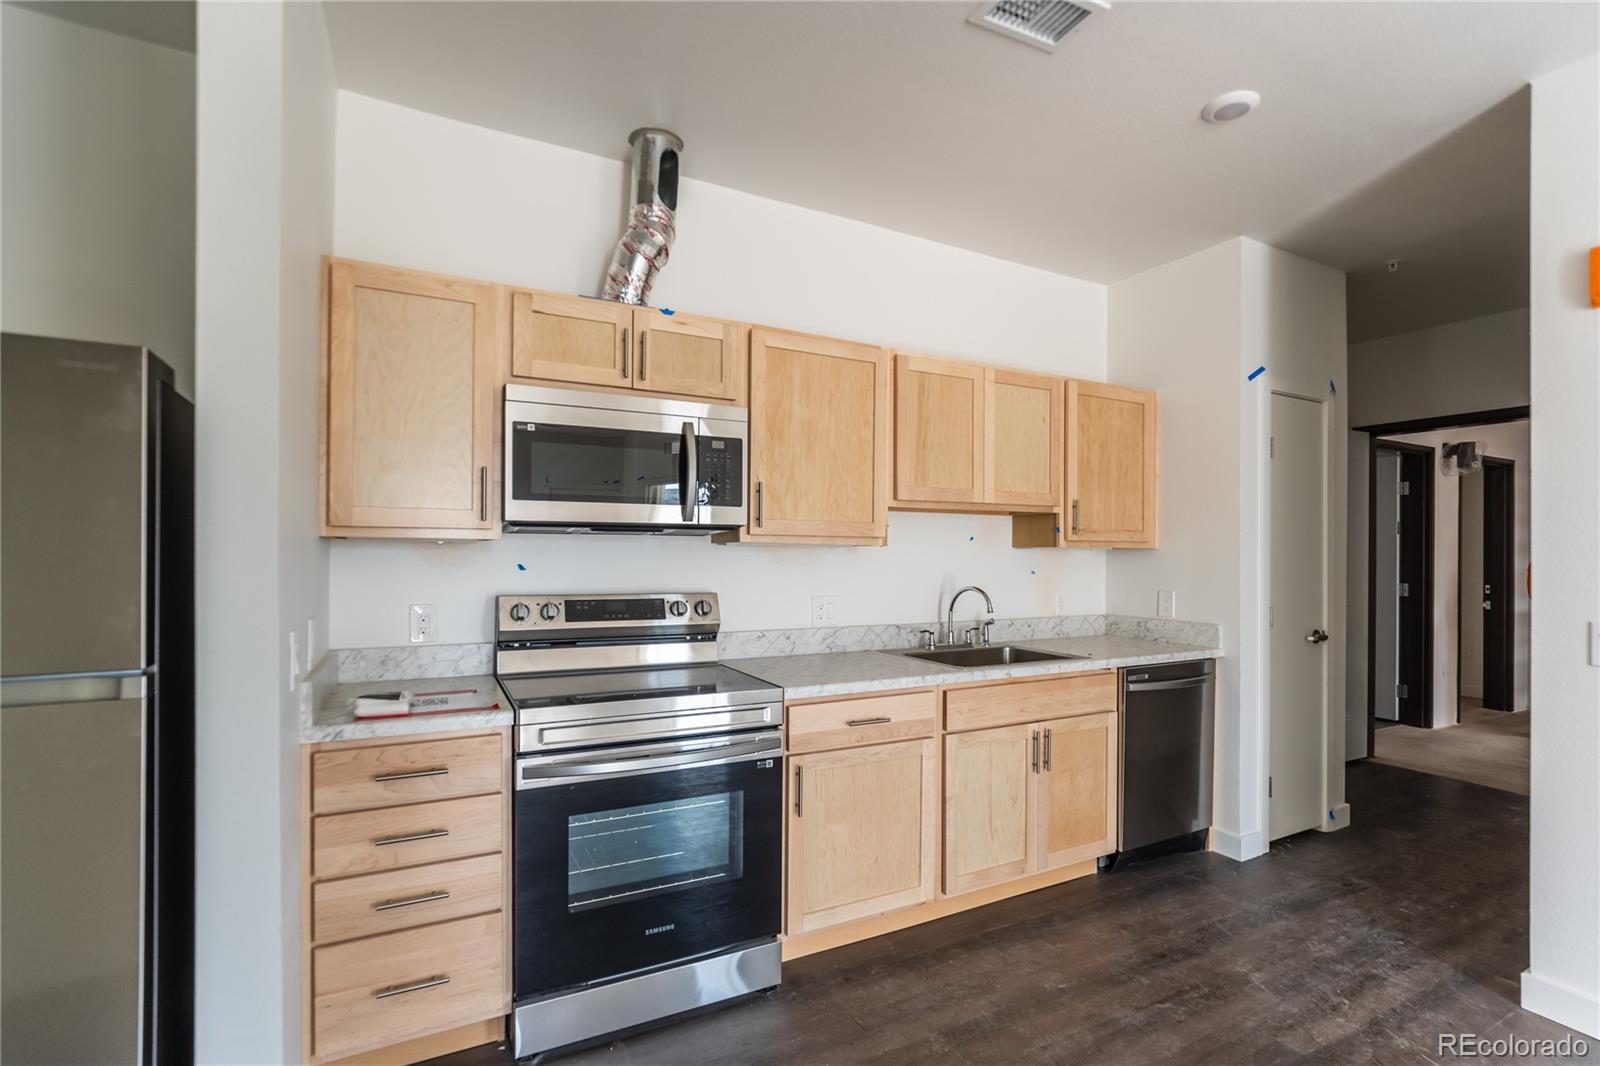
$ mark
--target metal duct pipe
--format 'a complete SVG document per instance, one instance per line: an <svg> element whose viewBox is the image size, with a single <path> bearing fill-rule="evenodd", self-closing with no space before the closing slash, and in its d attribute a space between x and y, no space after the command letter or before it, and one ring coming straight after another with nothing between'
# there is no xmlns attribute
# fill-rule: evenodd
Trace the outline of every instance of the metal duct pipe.
<svg viewBox="0 0 1600 1066"><path fill-rule="evenodd" d="M678 157L684 144L676 134L657 128L640 128L629 134L629 143L633 150L631 168L631 201L626 226L614 252L601 295L605 299L633 305L646 305L655 277L668 261L670 248L675 236L675 215L678 179Z"/></svg>

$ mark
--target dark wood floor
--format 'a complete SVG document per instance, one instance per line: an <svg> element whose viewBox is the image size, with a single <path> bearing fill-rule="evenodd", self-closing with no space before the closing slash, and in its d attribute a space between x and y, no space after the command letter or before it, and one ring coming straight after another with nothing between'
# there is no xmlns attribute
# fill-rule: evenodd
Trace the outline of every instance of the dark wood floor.
<svg viewBox="0 0 1600 1066"><path fill-rule="evenodd" d="M1463 782L1370 763L1351 764L1346 784L1355 824L1336 834L1310 832L1276 843L1267 856L1242 865L1204 852L1152 860L787 964L782 987L768 997L746 1001L559 1059L561 1066L873 1062L1272 1063L1294 1061L1413 1063L1436 1061L1439 1032L1557 1039L1568 1031L1517 1007L1518 976L1526 965L1528 800ZM507 1052L486 1048L435 1061L453 1066L500 1066Z"/></svg>

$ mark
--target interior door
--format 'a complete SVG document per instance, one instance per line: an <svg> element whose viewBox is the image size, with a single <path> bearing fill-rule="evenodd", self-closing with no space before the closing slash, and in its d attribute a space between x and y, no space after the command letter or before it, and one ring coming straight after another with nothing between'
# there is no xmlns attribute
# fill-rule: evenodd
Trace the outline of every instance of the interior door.
<svg viewBox="0 0 1600 1066"><path fill-rule="evenodd" d="M1374 717L1384 721L1400 721L1399 701L1400 523L1399 500L1400 465L1398 453L1380 449L1374 454L1373 485L1373 654L1370 679Z"/></svg>
<svg viewBox="0 0 1600 1066"><path fill-rule="evenodd" d="M1118 768L1117 715L1111 712L1040 722L1041 738L1040 770L1035 776L1038 869L1046 870L1094 858L1116 851Z"/></svg>
<svg viewBox="0 0 1600 1066"><path fill-rule="evenodd" d="M512 293L512 373L513 377L626 387L632 383L632 339L630 332L635 308L610 301L547 293L520 291Z"/></svg>
<svg viewBox="0 0 1600 1066"><path fill-rule="evenodd" d="M737 323L640 307L633 312L633 325L638 347L634 382L635 388L733 401L744 399L745 328Z"/></svg>
<svg viewBox="0 0 1600 1066"><path fill-rule="evenodd" d="M1400 474L1398 506L1400 519L1398 643L1398 712L1401 723L1419 728L1432 727L1430 672L1432 660L1432 616L1431 575L1433 534L1429 502L1435 462L1432 448L1399 451Z"/></svg>
<svg viewBox="0 0 1600 1066"><path fill-rule="evenodd" d="M991 503L1059 507L1063 450L1062 426L1064 382L1058 378L987 367L984 389L986 441L984 499Z"/></svg>
<svg viewBox="0 0 1600 1066"><path fill-rule="evenodd" d="M788 838L787 933L794 935L933 899L937 852L938 770L934 739L882 744L846 750L791 757Z"/></svg>
<svg viewBox="0 0 1600 1066"><path fill-rule="evenodd" d="M1515 587L1513 544L1515 524L1514 465L1508 460L1485 458L1482 470L1483 488L1483 543L1482 650L1483 706L1488 709L1511 711L1516 709L1514 683L1514 629Z"/></svg>
<svg viewBox="0 0 1600 1066"><path fill-rule="evenodd" d="M1323 487L1326 475L1326 435L1322 403L1276 393L1271 398L1269 597L1270 700L1269 833L1273 840L1318 826L1322 820L1327 605L1325 595L1326 507Z"/></svg>
<svg viewBox="0 0 1600 1066"><path fill-rule="evenodd" d="M1038 725L1024 724L946 736L945 781L944 892L953 894L1019 877L1032 869L1029 833L1033 769L1030 758L1040 733Z"/></svg>
<svg viewBox="0 0 1600 1066"><path fill-rule="evenodd" d="M1154 393L1093 382L1069 380L1066 385L1067 424L1066 428L1065 493L1068 512L1064 535L1068 543L1114 546L1154 546L1156 535L1156 399Z"/></svg>
<svg viewBox="0 0 1600 1066"><path fill-rule="evenodd" d="M903 501L977 502L984 493L984 367L956 361L899 353L895 354L895 497Z"/></svg>

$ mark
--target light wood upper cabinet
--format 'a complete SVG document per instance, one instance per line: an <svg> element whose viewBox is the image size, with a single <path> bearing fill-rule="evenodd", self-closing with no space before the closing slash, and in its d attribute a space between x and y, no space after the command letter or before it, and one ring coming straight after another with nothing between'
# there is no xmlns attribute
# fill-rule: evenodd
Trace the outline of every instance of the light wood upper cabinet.
<svg viewBox="0 0 1600 1066"><path fill-rule="evenodd" d="M1062 431L1064 382L1059 378L990 367L986 369L984 390L986 426L984 500L998 504L1053 507L1059 505L1063 451Z"/></svg>
<svg viewBox="0 0 1600 1066"><path fill-rule="evenodd" d="M1119 774L1117 718L1115 712L1109 712L1041 722L1041 759L1039 773L1035 776L1037 821L1036 842L1037 869L1046 870L1098 857L1116 850L1118 778Z"/></svg>
<svg viewBox="0 0 1600 1066"><path fill-rule="evenodd" d="M632 332L635 307L610 301L539 292L517 291L512 293L512 353L511 372L514 377L558 381L589 385L628 386L632 380Z"/></svg>
<svg viewBox="0 0 1600 1066"><path fill-rule="evenodd" d="M939 776L935 740L924 739L790 757L789 763L787 933L792 936L931 900L935 889Z"/></svg>
<svg viewBox="0 0 1600 1066"><path fill-rule="evenodd" d="M810 539L818 542L879 543L886 537L889 469L888 354L880 347L755 328L750 341L751 502L749 524L738 539Z"/></svg>
<svg viewBox="0 0 1600 1066"><path fill-rule="evenodd" d="M652 391L699 396L710 399L743 402L745 398L746 337L749 331L739 323L678 313L667 315L654 308L635 308L632 321L638 348L633 387Z"/></svg>
<svg viewBox="0 0 1600 1066"><path fill-rule="evenodd" d="M1030 870L1030 809L1032 801L1031 741L1035 726L1019 725L945 736L944 797L944 892L953 894L1020 877Z"/></svg>
<svg viewBox="0 0 1600 1066"><path fill-rule="evenodd" d="M491 461L500 346L500 291L495 285L368 264L331 260L327 265L323 453L323 534L334 536L393 535L497 537L492 493Z"/></svg>
<svg viewBox="0 0 1600 1066"><path fill-rule="evenodd" d="M985 443L984 368L973 364L901 353L895 353L895 500L977 502L984 497L984 447Z"/></svg>
<svg viewBox="0 0 1600 1066"><path fill-rule="evenodd" d="M1064 543L1088 546L1155 547L1157 539L1157 401L1154 392L1070 379L1066 387L1067 428L1066 433L1065 495L1067 510L1062 535Z"/></svg>

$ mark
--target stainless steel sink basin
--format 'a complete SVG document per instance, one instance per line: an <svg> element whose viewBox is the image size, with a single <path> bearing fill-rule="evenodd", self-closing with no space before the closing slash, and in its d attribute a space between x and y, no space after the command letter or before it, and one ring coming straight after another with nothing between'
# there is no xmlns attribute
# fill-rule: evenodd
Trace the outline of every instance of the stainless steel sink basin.
<svg viewBox="0 0 1600 1066"><path fill-rule="evenodd" d="M1087 655L1051 653L1007 645L961 648L934 650L912 650L901 653L908 657L949 666L969 668L1079 659L1087 658Z"/></svg>

